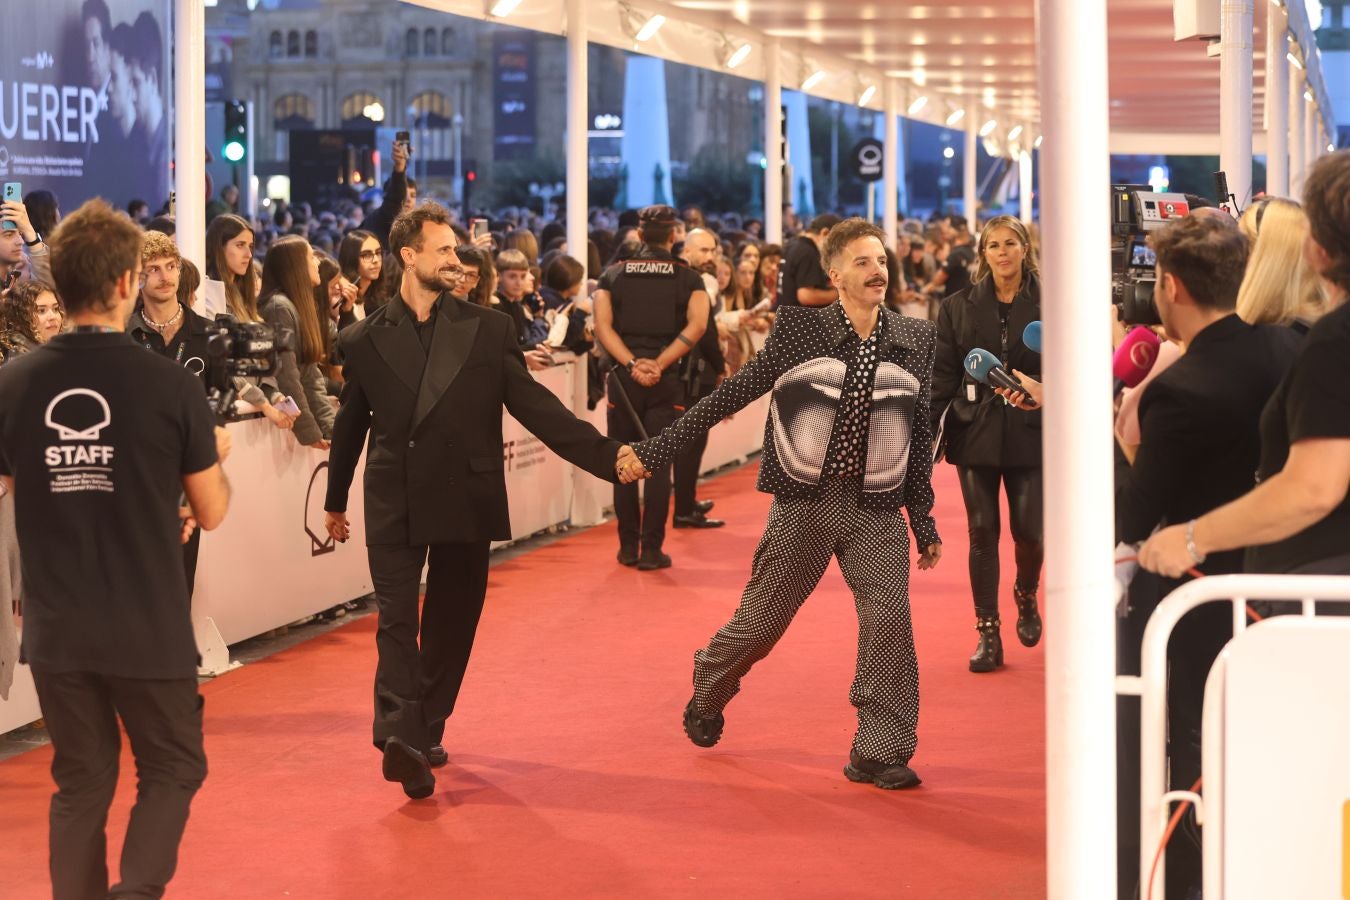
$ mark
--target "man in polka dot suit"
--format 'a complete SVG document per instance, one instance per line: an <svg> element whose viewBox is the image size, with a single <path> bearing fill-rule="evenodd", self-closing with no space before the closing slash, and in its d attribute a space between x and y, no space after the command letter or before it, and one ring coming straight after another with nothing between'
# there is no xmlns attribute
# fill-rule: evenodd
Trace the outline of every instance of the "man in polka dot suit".
<svg viewBox="0 0 1350 900"><path fill-rule="evenodd" d="M932 515L932 436L929 420L929 397L936 333L931 322L904 317L883 308L888 273L882 231L860 219L850 219L832 229L821 253L841 300L824 308L782 307L764 351L657 437L636 445L629 478L657 469L718 422L773 390L757 487L775 496L740 604L731 620L695 655L694 694L684 712L684 729L694 744L711 748L721 737L724 710L752 665L770 652L835 556L855 598L860 624L856 674L849 693L859 721L845 776L889 789L914 787L920 780L908 765L917 745L918 677L909 606L909 542L901 507L908 509L923 570L937 565L942 545Z"/></svg>

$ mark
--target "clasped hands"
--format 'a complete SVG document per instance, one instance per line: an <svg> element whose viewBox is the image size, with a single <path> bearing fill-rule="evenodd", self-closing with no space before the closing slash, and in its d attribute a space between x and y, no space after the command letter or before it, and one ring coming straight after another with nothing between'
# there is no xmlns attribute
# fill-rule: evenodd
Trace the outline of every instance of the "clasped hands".
<svg viewBox="0 0 1350 900"><path fill-rule="evenodd" d="M617 456L615 466L616 474L622 484L630 484L643 479L648 478L652 475L642 463L631 446L625 444L620 450Z"/></svg>
<svg viewBox="0 0 1350 900"><path fill-rule="evenodd" d="M662 373L662 369L654 359L640 358L635 360L630 373L634 381L642 387L652 387L659 383Z"/></svg>

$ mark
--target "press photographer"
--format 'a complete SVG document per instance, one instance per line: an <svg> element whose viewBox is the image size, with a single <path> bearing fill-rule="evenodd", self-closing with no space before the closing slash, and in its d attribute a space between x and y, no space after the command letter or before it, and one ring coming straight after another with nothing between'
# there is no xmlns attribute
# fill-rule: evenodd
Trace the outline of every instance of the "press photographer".
<svg viewBox="0 0 1350 900"><path fill-rule="evenodd" d="M132 222L100 201L90 201L63 222L51 239L54 278L76 328L0 369L0 478L15 495L25 583L22 659L30 664L54 753L52 772L58 789L51 802L50 868L56 897L101 897L109 894L104 825L116 785L120 744L119 717L130 737L140 782L121 856L121 882L110 889L113 895L160 896L173 873L190 803L207 772L202 737L202 701L196 683L198 656L178 549L183 535L178 500L185 494L193 517L206 530L219 526L227 511L230 489L218 461L228 452L228 436L212 422L199 381L182 367L144 351L123 332L137 295L142 234Z"/></svg>

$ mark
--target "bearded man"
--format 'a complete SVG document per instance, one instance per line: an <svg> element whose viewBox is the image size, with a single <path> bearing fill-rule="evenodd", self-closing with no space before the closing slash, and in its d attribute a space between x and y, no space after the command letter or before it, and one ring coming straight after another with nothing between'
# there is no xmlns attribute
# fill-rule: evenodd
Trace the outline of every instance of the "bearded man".
<svg viewBox="0 0 1350 900"><path fill-rule="evenodd" d="M397 216L390 233L390 248L404 267L399 292L386 306L343 331L339 343L345 382L333 433L326 504L328 533L337 541L348 540L347 498L359 458L370 435L365 474L365 538L379 613L373 740L382 753L384 779L401 783L409 798L430 797L436 781L430 770L449 761L441 739L460 690L486 592L490 542L511 537L503 466L502 407L561 457L605 480L616 481L616 467L634 461L630 450L581 421L528 373L510 316L453 297L461 272L448 210L430 201ZM424 605L419 616L420 583L428 562Z"/></svg>

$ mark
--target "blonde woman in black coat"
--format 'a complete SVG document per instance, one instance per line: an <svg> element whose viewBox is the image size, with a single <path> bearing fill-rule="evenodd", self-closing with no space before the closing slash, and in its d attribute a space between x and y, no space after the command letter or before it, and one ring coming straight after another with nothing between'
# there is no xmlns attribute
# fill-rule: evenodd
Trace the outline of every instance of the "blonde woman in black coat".
<svg viewBox="0 0 1350 900"><path fill-rule="evenodd" d="M965 372L964 359L974 347L997 355L1006 370L1016 369L1039 378L1041 357L1022 342L1024 327L1041 317L1037 258L1026 227L1013 216L1000 216L990 221L980 235L978 269L972 287L945 300L938 319L937 353L934 366L932 408L935 421L945 413L945 456L957 468L967 513L970 538L969 567L980 642L969 663L972 672L992 672L1004 664L998 598L1000 571L1000 483L1006 491L1017 567L1013 593L1018 612L1017 635L1024 647L1036 646L1043 629L1036 600L1043 555L1041 412L1018 410Z"/></svg>

